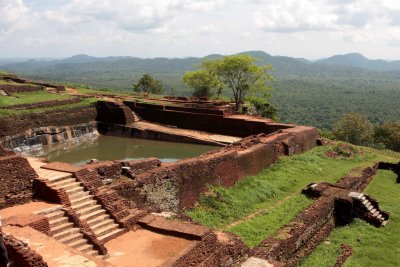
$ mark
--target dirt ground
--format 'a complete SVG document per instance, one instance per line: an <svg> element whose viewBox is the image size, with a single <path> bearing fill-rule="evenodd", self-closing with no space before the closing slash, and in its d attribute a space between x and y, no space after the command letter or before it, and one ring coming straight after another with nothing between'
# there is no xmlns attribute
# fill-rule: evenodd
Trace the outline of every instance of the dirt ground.
<svg viewBox="0 0 400 267"><path fill-rule="evenodd" d="M110 256L106 261L118 267L150 267L161 266L169 262L173 262L190 249L196 242L176 237L158 234L147 230L140 230L136 231L132 231L124 234L110 241L105 244Z"/></svg>

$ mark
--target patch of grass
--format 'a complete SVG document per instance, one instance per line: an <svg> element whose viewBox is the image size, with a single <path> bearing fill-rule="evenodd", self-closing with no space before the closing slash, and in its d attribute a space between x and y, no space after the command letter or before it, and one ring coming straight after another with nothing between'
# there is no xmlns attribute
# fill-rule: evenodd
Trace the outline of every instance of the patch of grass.
<svg viewBox="0 0 400 267"><path fill-rule="evenodd" d="M25 114L32 113L47 112L59 110L67 110L69 109L81 107L95 105L93 104L99 100L96 98L86 98L84 99L78 103L69 104L50 107L33 109L19 110L0 109L0 117L11 116Z"/></svg>
<svg viewBox="0 0 400 267"><path fill-rule="evenodd" d="M295 217L300 211L308 206L311 202L304 197L300 195L301 189L305 188L310 182L335 182L356 167L367 167L376 162L391 159L373 150L366 151L362 148L356 148L362 150L358 154L350 158L345 157L331 158L325 155L326 151L332 150L334 146L317 147L301 155L281 158L277 163L255 176L246 177L230 188L216 186L210 187L209 191L200 198L198 206L187 213L195 221L213 228L230 231L239 235L250 246L254 246Z"/></svg>
<svg viewBox="0 0 400 267"><path fill-rule="evenodd" d="M244 222L232 227L228 227L226 230L234 233L238 235L249 247L253 247L259 244L266 237L271 235L283 225L290 222L293 217L293 214L297 214L310 205L314 201L301 194L296 194L290 197L275 208L273 208L261 213L249 220L245 220Z"/></svg>
<svg viewBox="0 0 400 267"><path fill-rule="evenodd" d="M395 183L396 175L390 171L380 170L375 178L367 188L366 193L378 200L380 207L384 210L389 211L390 217L388 224L382 228L377 228L361 220L357 220L348 226L336 228L329 237L314 250L314 252L299 266L333 266L337 257L341 254L340 243L348 243L353 249L353 255L346 261L344 265L349 267L358 266L400 266L400 240L398 232L400 228L400 206L399 201L400 189L400 185Z"/></svg>
<svg viewBox="0 0 400 267"><path fill-rule="evenodd" d="M5 107L13 105L26 104L44 102L48 101L63 100L72 98L72 97L66 94L52 94L45 91L36 91L38 92L33 92L15 93L11 96L0 96L0 107Z"/></svg>

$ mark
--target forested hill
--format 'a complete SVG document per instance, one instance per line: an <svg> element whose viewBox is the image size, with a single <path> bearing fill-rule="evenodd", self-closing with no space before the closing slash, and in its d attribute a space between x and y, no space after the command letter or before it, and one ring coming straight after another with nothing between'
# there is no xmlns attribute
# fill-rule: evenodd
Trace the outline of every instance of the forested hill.
<svg viewBox="0 0 400 267"><path fill-rule="evenodd" d="M355 111L364 113L375 123L400 119L400 110L397 105L400 101L400 65L398 61L390 62L379 60L369 60L358 54L350 54L313 62L307 60L281 56L273 56L261 51L245 52L255 57L258 64L272 64L273 70L275 93L272 101L277 106L281 120L285 122L313 125L323 128L328 128L344 113ZM165 93L187 95L191 93L183 85L181 81L182 76L185 71L196 69L201 61L205 59L222 57L219 55L212 55L202 58L164 58L144 59L132 57L112 57L98 58L85 55L77 55L69 58L54 60L32 60L14 63L0 63L0 68L29 78L54 81L88 84L98 88L105 88L121 90L131 90L132 83L145 73L149 73L158 79L162 80L166 88Z"/></svg>

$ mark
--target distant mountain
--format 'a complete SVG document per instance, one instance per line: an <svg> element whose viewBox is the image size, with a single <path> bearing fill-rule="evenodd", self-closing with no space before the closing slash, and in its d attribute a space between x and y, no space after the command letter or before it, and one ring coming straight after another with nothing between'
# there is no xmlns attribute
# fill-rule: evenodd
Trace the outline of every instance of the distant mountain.
<svg viewBox="0 0 400 267"><path fill-rule="evenodd" d="M145 73L151 74L164 82L167 87L181 90L185 89L181 81L184 72L199 68L200 61L222 57L222 55L214 54L201 58L194 57L182 58L157 58L145 59L134 57L96 57L80 54L65 59L49 60L31 60L3 65L1 69L34 79L89 84L100 88L123 89L130 88L132 83ZM292 79L301 78L322 80L326 79L351 78L372 78L377 77L382 78L400 76L400 62L386 62L382 60L376 61L368 59L359 54L352 54L333 57L315 62L304 59L281 56L273 56L262 51L248 51L242 53L248 54L256 58L259 65L271 64L273 68L272 75L277 79ZM377 73L376 68L388 69L389 64L393 70L398 70L399 74L385 72ZM395 64L399 65L397 69Z"/></svg>
<svg viewBox="0 0 400 267"><path fill-rule="evenodd" d="M317 63L323 64L327 64L347 66L358 67L363 68L380 71L400 71L400 61L395 61L389 62L381 59L375 60L369 59L358 53L350 53L343 55L336 55L329 58L317 61Z"/></svg>

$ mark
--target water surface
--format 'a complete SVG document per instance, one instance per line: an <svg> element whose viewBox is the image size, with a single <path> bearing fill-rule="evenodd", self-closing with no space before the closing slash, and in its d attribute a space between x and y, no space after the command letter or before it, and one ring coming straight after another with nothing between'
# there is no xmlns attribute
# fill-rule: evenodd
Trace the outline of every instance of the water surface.
<svg viewBox="0 0 400 267"><path fill-rule="evenodd" d="M56 161L77 164L82 164L91 159L106 160L122 160L141 159L151 157L155 157L164 162L171 162L186 158L197 156L208 151L219 149L220 147L192 144L168 142L142 139L105 136L98 136L100 137L88 139L78 143L66 143L48 146L43 146L45 154L50 163Z"/></svg>

